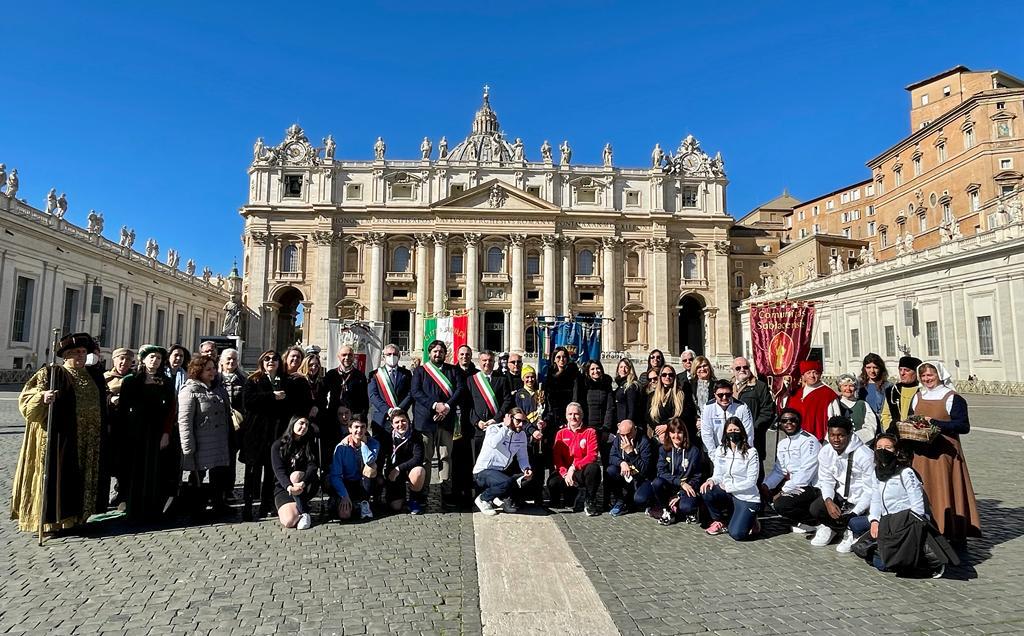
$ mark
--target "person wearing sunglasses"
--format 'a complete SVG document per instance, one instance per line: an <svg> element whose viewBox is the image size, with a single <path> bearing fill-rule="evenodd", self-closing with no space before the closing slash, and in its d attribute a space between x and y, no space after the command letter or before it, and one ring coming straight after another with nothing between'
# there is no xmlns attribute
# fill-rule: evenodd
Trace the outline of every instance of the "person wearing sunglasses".
<svg viewBox="0 0 1024 636"><path fill-rule="evenodd" d="M692 439L696 437L696 408L686 393L685 389L690 383L683 383L683 389L676 382L676 370L671 366L665 365L660 368L658 381L649 397L647 413L647 423L653 435L658 439L658 443L664 443L664 435L668 422L675 418L681 418L687 427Z"/></svg>
<svg viewBox="0 0 1024 636"><path fill-rule="evenodd" d="M771 391L767 384L757 377L748 359L744 357L736 357L732 362L733 396L734 400L741 402L746 406L750 413L754 426L754 446L762 460L762 476L764 473L764 463L767 459L767 432L775 419L776 406Z"/></svg>
<svg viewBox="0 0 1024 636"><path fill-rule="evenodd" d="M695 375L693 366L697 356L695 352L686 346L680 354L681 368L679 371L680 380L691 381Z"/></svg>
<svg viewBox="0 0 1024 636"><path fill-rule="evenodd" d="M716 382L714 386L714 402L705 406L700 419L700 429L702 441L709 455L716 449L723 444L727 419L734 417L740 421L746 433L747 441L754 438L753 422L750 412L744 404L733 399L733 384L728 380L723 379Z"/></svg>
<svg viewBox="0 0 1024 636"><path fill-rule="evenodd" d="M486 428L480 453L473 468L474 481L482 491L476 498L474 503L481 513L490 516L497 514L500 509L510 514L517 511L516 503L522 481L529 481L533 475L528 455L528 440L524 430L528 422L527 413L515 406L504 417L502 421L490 425Z"/></svg>
<svg viewBox="0 0 1024 636"><path fill-rule="evenodd" d="M765 478L761 488L763 501L772 503L777 513L790 522L794 533L806 533L815 529L816 519L810 512L810 508L820 495L817 485L818 473L818 456L822 447L814 436L801 429L801 415L794 409L787 408L782 410L778 420L780 429L785 433L785 438L779 440L776 451L776 460L772 470Z"/></svg>
<svg viewBox="0 0 1024 636"><path fill-rule="evenodd" d="M665 365L665 360L664 355L661 350L656 349L652 349L648 356L647 367L643 375L639 378L641 382L650 392L657 383L652 381L652 377L656 378L661 367Z"/></svg>
<svg viewBox="0 0 1024 636"><path fill-rule="evenodd" d="M502 370L508 381L510 391L514 393L523 387L522 373L523 367L523 359L521 355L517 353L508 354L504 369Z"/></svg>

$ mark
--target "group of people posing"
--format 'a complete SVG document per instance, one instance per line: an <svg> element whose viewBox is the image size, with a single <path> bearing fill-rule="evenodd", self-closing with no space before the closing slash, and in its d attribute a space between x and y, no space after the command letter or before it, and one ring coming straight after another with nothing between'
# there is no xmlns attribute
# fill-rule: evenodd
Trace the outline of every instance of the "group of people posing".
<svg viewBox="0 0 1024 636"><path fill-rule="evenodd" d="M242 520L275 515L286 528L310 528L315 498L322 496L337 519L369 519L382 512L422 514L435 463L444 510L477 508L483 514L513 513L526 502L590 514L644 512L663 525L701 524L707 533L745 541L761 535L760 519L773 509L819 548L839 539L838 552L856 551L884 569L923 568L937 574L954 557L942 537L957 545L981 532L974 497L958 436L970 432L966 401L954 392L942 364L905 357L899 362L899 382L891 383L881 357L869 353L858 376L839 376L838 393L821 382L821 363L801 361L799 381L774 392L743 357L734 358L728 378L718 379L711 361L686 349L677 370L655 349L641 374L627 357L619 360L610 376L596 359L578 367L565 348L556 348L544 379L516 353L499 360L494 352L460 347L450 365L446 343L434 340L416 369L403 368L396 345L384 347L381 366L364 375L350 346L341 346L336 367L325 371L318 351L262 352L252 373L241 372L238 352L204 341L195 357L181 346L114 350L111 370L102 373L96 343L85 333L64 337L57 349L65 364L40 370L23 388L19 404L28 424L15 479L12 515L24 530L58 530L78 526L95 513L120 507L131 521L153 522L175 510L201 516L233 513L235 461L243 462ZM776 461L765 471L768 434L776 429ZM45 491L39 472L48 461ZM44 453L48 433L55 452Z"/></svg>

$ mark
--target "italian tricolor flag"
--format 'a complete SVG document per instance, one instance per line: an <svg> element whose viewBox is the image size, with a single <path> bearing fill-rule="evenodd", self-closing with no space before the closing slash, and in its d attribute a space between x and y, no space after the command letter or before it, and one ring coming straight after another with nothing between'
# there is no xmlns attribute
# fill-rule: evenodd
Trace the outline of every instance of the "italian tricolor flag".
<svg viewBox="0 0 1024 636"><path fill-rule="evenodd" d="M458 348L467 343L467 315L459 315L445 317L430 317L425 320L424 328L423 354L426 358L428 345L435 340L440 340L446 343L448 348L448 355L446 360L453 364Z"/></svg>

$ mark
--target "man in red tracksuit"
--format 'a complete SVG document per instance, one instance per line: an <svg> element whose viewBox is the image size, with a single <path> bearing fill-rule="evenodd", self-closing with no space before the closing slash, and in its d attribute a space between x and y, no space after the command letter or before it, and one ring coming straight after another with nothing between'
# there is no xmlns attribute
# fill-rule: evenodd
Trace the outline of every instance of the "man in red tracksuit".
<svg viewBox="0 0 1024 636"><path fill-rule="evenodd" d="M553 448L553 471L548 480L548 487L551 498L551 507L561 507L563 501L573 500L575 512L585 511L588 516L596 516L600 514L598 506L598 494L601 478L601 470L598 440L595 429L584 426L583 409L579 403L573 402L566 406L566 416L567 426L558 431L555 437Z"/></svg>

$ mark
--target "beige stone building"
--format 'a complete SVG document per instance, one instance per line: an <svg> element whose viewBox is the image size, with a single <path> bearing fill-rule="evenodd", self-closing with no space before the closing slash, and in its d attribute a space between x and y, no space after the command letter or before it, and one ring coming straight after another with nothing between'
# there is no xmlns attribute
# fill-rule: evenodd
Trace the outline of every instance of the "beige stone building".
<svg viewBox="0 0 1024 636"><path fill-rule="evenodd" d="M602 345L604 352L643 352L654 346L676 354L684 345L724 360L732 348L730 292L745 287L730 279L730 230L734 222L726 207L727 181L721 156L709 156L694 137L688 135L673 153L656 146L647 167L615 167L611 144L605 145L599 165L577 164L568 141L544 142L538 155L525 150L522 140L504 134L485 90L482 105L473 119L468 136L457 142L423 139L419 158L396 160L387 156L386 142L378 137L372 160L338 159L333 136L314 147L300 127L292 126L277 146L257 141L249 174L248 202L240 209L244 220L244 303L252 310L244 329L250 353L265 347L280 348L298 339L312 345L326 342L328 318L350 318L384 323L386 339L413 353L421 348L424 319L435 312L454 311L468 314L468 341L476 347L528 352L534 349L534 324L538 316L593 316L605 319ZM295 334L296 314L302 314L302 336Z"/></svg>
<svg viewBox="0 0 1024 636"><path fill-rule="evenodd" d="M77 226L65 217L66 199L59 207L54 192L43 211L19 199L0 194L0 305L0 329L5 345L0 351L0 370L36 367L48 360L54 327L63 334L84 331L97 338L105 354L120 346L136 347L151 342L167 345L178 342L194 350L203 335L221 334L228 281L206 269L198 276L191 258L182 266L177 251L168 249L163 256L155 239L148 239L146 254L134 250L134 231L122 227L120 241L105 239L102 214L90 212L86 227Z"/></svg>

